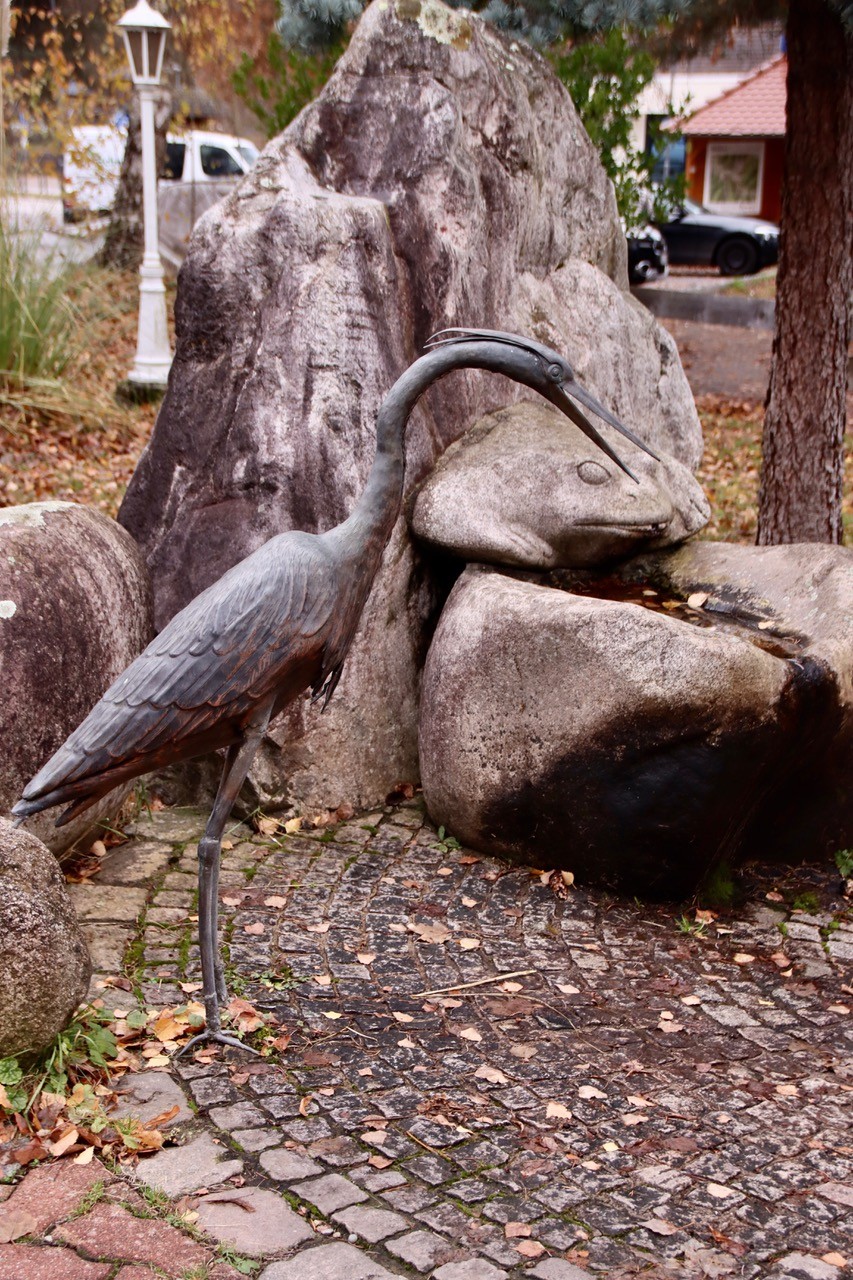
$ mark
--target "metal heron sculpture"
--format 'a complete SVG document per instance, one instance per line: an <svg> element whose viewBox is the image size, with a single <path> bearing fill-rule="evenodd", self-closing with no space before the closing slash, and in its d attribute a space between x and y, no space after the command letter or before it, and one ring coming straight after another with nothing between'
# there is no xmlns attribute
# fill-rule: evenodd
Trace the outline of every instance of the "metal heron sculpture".
<svg viewBox="0 0 853 1280"><path fill-rule="evenodd" d="M274 537L231 569L180 611L112 685L76 730L29 783L11 812L18 821L54 805L69 804L56 823L64 824L118 784L172 763L225 748L224 768L214 805L199 845L199 935L207 1029L189 1043L207 1039L247 1048L222 1030L220 1008L227 995L217 939L219 868L224 827L269 722L307 688L326 705L333 692L402 503L404 467L404 432L417 400L436 380L458 368L477 368L500 373L537 391L577 424L596 445L627 471L613 450L573 401L578 401L648 453L653 452L580 386L564 357L535 341L496 331L449 329L431 338L427 350L393 385L378 412L375 459L364 492L347 521L319 536L293 530Z"/></svg>

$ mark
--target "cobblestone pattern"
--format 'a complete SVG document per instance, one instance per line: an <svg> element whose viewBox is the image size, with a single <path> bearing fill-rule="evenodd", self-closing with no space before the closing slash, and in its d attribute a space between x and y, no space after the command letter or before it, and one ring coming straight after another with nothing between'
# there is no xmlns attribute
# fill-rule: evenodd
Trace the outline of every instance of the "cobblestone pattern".
<svg viewBox="0 0 853 1280"><path fill-rule="evenodd" d="M287 1212L276 1261L250 1238L256 1215L247 1213L240 1248L267 1264L262 1276L354 1280L406 1275L450 1280L575 1279L582 1275L835 1279L853 1256L853 923L834 868L752 869L747 904L701 928L676 911L574 889L564 902L535 875L442 843L414 803L273 841L236 826L224 856L221 904L230 989L277 1015L293 1038L281 1062L273 1064L230 1051L209 1066L182 1059L172 1070L199 1113L177 1133L189 1142L211 1133L219 1142L217 1159L241 1162L227 1183L274 1192ZM178 983L199 979L194 910L195 845L204 816L175 810L152 815L121 851L123 883L134 885L134 846L154 880L127 958L145 1001L161 1005L186 999ZM217 1235L217 1186L206 1197L198 1179L222 1180L200 1160L195 1183L208 1230ZM146 1179L156 1185L156 1163L173 1153L145 1162Z"/></svg>

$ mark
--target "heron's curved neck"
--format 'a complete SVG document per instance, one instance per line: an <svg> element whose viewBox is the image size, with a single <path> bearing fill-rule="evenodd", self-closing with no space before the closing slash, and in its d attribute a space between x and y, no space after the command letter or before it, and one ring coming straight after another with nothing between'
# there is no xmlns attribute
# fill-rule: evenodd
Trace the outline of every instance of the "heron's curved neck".
<svg viewBox="0 0 853 1280"><path fill-rule="evenodd" d="M541 369L536 357L530 352L507 345L470 341L439 346L414 362L396 382L381 405L377 419L375 459L364 490L346 525L349 530L378 543L384 549L399 514L402 501L405 459L404 442L407 421L418 400L432 384L448 373L460 368L478 368L498 372L534 387L541 385Z"/></svg>

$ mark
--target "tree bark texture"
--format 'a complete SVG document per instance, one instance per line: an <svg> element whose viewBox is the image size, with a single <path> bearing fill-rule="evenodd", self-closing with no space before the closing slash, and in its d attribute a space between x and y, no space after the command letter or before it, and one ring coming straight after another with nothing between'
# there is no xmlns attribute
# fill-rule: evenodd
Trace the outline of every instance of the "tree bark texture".
<svg viewBox="0 0 853 1280"><path fill-rule="evenodd" d="M825 0L791 0L787 24L788 66L786 156L773 355L763 438L763 456L757 541L761 544L842 541L841 509L848 353L853 272L853 37Z"/></svg>
<svg viewBox="0 0 853 1280"><path fill-rule="evenodd" d="M143 221L141 126L138 94L134 93L130 113L127 144L110 221L106 231L104 244L98 256L99 265L119 269L138 270L142 259L144 234ZM165 157L166 132L172 116L171 93L161 88L155 100L155 128L157 171L161 173Z"/></svg>

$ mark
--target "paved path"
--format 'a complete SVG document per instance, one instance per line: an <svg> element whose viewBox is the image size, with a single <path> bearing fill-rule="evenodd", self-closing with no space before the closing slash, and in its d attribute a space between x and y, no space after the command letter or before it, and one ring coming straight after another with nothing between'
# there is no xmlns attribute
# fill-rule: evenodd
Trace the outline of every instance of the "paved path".
<svg viewBox="0 0 853 1280"><path fill-rule="evenodd" d="M331 827L275 838L235 827L226 854L221 899L231 990L280 1017L291 1043L278 1064L228 1050L218 1062L182 1062L128 1079L149 1117L177 1098L173 1143L137 1167L142 1181L177 1198L205 1234L189 1262L155 1234L177 1229L159 1218L153 1225L121 1197L140 1196L120 1180L47 1237L63 1266L50 1272L26 1270L22 1250L36 1245L0 1246L0 1279L151 1280L155 1260L166 1275L200 1275L205 1237L222 1242L210 1280L234 1276L253 1260L263 1280L384 1280L386 1276L435 1277L435 1280L578 1280L587 1275L839 1279L853 1258L853 925L834 867L749 871L747 902L737 912L679 927L679 911L571 889L564 900L529 872L443 844L413 802ZM109 854L93 883L72 886L101 971L113 972L122 956L138 991L149 1006L186 1000L179 983L198 979L193 916L195 845L203 818L192 811L162 811L138 822L134 839ZM152 1232L147 1260L134 1224Z"/></svg>

